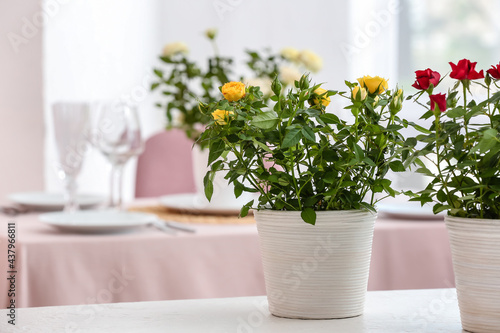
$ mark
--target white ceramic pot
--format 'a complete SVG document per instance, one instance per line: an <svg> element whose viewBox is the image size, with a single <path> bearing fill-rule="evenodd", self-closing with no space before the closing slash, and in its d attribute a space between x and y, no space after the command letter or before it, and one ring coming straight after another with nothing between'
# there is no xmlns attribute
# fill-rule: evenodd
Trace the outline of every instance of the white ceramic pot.
<svg viewBox="0 0 500 333"><path fill-rule="evenodd" d="M192 150L193 172L197 195L196 196L196 207L207 207L215 209L241 209L241 207L253 199L258 198L254 193L243 192L239 198L235 198L234 193L234 186L228 183L226 179L224 179L226 172L217 172L213 181L214 189L211 201L207 201L204 191L204 185L203 180L206 174L210 169L207 165L209 153L209 149L202 149L197 145L195 144ZM250 183L245 185L250 187Z"/></svg>
<svg viewBox="0 0 500 333"><path fill-rule="evenodd" d="M318 211L316 225L307 224L300 218L300 212L286 211L260 210L254 212L259 235L269 307L271 314L281 317L309 319L325 319L355 317L363 313L369 273L374 225L376 214L366 211L357 210L343 211Z"/></svg>
<svg viewBox="0 0 500 333"><path fill-rule="evenodd" d="M462 326L465 330L478 333L483 332L500 332L500 220L463 218L446 216L445 221L449 234L458 300L460 311Z"/></svg>

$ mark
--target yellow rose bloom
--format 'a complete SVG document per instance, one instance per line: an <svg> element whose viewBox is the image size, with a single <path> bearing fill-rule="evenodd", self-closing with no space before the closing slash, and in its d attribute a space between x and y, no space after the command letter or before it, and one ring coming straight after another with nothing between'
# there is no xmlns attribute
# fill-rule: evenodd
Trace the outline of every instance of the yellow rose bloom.
<svg viewBox="0 0 500 333"><path fill-rule="evenodd" d="M231 111L216 109L213 113L212 111L212 116L217 124L221 125L225 125L227 124L227 120L229 117L229 115L233 115L234 113L235 112Z"/></svg>
<svg viewBox="0 0 500 333"><path fill-rule="evenodd" d="M379 94L386 90L388 86L387 80L378 76L373 77L369 76L365 76L357 79L360 85L368 90L370 94L376 93Z"/></svg>
<svg viewBox="0 0 500 333"><path fill-rule="evenodd" d="M331 101L330 97L328 96L326 96L327 90L326 90L322 88L318 88L313 92L317 95L319 95L319 97L321 100L321 104L325 106L325 107L329 105ZM316 96L313 100L313 104L316 105L320 104L319 103L318 97L317 99Z"/></svg>
<svg viewBox="0 0 500 333"><path fill-rule="evenodd" d="M363 101L366 99L367 95L367 90L364 88L359 86L355 86L352 91L352 99L358 101ZM359 97L358 95L359 92Z"/></svg>
<svg viewBox="0 0 500 333"><path fill-rule="evenodd" d="M240 82L229 82L225 84L224 84L221 90L223 95L225 99L231 102L233 101L237 101L244 97L245 95L245 87L244 83Z"/></svg>

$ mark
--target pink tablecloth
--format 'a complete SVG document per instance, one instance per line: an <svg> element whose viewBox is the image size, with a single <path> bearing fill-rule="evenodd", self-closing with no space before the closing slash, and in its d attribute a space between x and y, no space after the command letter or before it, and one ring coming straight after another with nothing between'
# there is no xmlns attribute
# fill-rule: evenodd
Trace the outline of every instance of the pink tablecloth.
<svg viewBox="0 0 500 333"><path fill-rule="evenodd" d="M12 218L0 215L0 268L3 273L7 272L6 238L8 221L15 221L17 228L16 258L17 262L16 289L16 307L87 304L176 299L230 297L264 295L265 289L256 229L255 225L196 225L197 234L179 233L174 237L148 226L127 234L99 235L83 235L62 233L38 221L37 214L27 214ZM369 286L369 290L452 287L454 283L447 235L443 221L420 222L379 218L376 223ZM7 280L3 277L0 281L0 306L5 307L7 303Z"/></svg>

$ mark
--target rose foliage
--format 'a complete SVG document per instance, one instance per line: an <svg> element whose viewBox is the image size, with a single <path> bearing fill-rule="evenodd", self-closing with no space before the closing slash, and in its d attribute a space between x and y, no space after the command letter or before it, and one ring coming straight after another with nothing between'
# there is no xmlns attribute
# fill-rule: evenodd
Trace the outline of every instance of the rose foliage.
<svg viewBox="0 0 500 333"><path fill-rule="evenodd" d="M500 92L497 84L498 70L500 64L487 71L486 78L482 70L477 72L475 68L476 63L463 58L456 64L450 63L452 71L450 77L456 80L454 87L446 94L433 94L433 89L438 83L434 82L427 90L423 90L413 96L415 100L423 98L423 94L429 95L430 106L421 118L433 120L429 129L413 124L422 134L416 137L421 147L414 152L420 167L417 171L429 176L431 180L425 189L417 193L407 193L414 196L411 200L423 203L434 202L434 212L448 211L450 215L460 217L500 219ZM472 84L481 89L486 98L479 100L471 98L470 88ZM423 71L417 71L417 80L414 87L419 88L422 84L419 78ZM439 73L433 72L435 77L440 77ZM425 83L421 89L425 89Z"/></svg>
<svg viewBox="0 0 500 333"><path fill-rule="evenodd" d="M391 182L387 177L388 170L405 171L404 161L409 157L408 151L411 147L399 131L408 124L397 115L402 106L402 90L388 91L386 80L378 77L359 82L367 85L360 88L357 83L346 82L349 91L341 92L320 88L321 85L312 85L306 75L295 83L295 89L283 90L279 79L272 82L273 108L267 106L258 87L247 87L245 96L235 101L224 99L200 106L203 113L213 119L202 134L199 140L208 143L210 169L205 178L205 195L210 199L213 192L213 181L215 173L222 170L227 172L226 179L234 185L236 198L244 191L259 193L258 202L251 201L242 208L241 215L245 216L250 208L300 211L305 222L315 224L316 211L329 210L374 209L375 203L386 196L394 196L397 192L391 188ZM347 108L351 114L346 120L326 110L332 97L345 98L350 102Z"/></svg>

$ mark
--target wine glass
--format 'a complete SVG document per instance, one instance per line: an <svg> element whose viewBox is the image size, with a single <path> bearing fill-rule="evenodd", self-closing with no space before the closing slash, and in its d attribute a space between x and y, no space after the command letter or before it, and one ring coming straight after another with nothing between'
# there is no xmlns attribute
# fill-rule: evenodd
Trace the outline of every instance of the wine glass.
<svg viewBox="0 0 500 333"><path fill-rule="evenodd" d="M109 161L111 165L110 188L109 207L120 210L122 207L122 177L124 165L131 157L139 155L144 151L144 143L141 137L141 131L137 112L135 107L122 102L115 103L101 104L97 106L98 110L98 115L93 138L93 143Z"/></svg>
<svg viewBox="0 0 500 333"><path fill-rule="evenodd" d="M56 149L58 159L55 165L57 172L58 178L64 182L65 191L64 196L65 202L64 211L72 213L80 208L76 200L77 183L76 179L81 170L83 159L87 150L87 143L90 120L89 106L87 103L67 102L57 102L52 105L52 110L54 129Z"/></svg>

